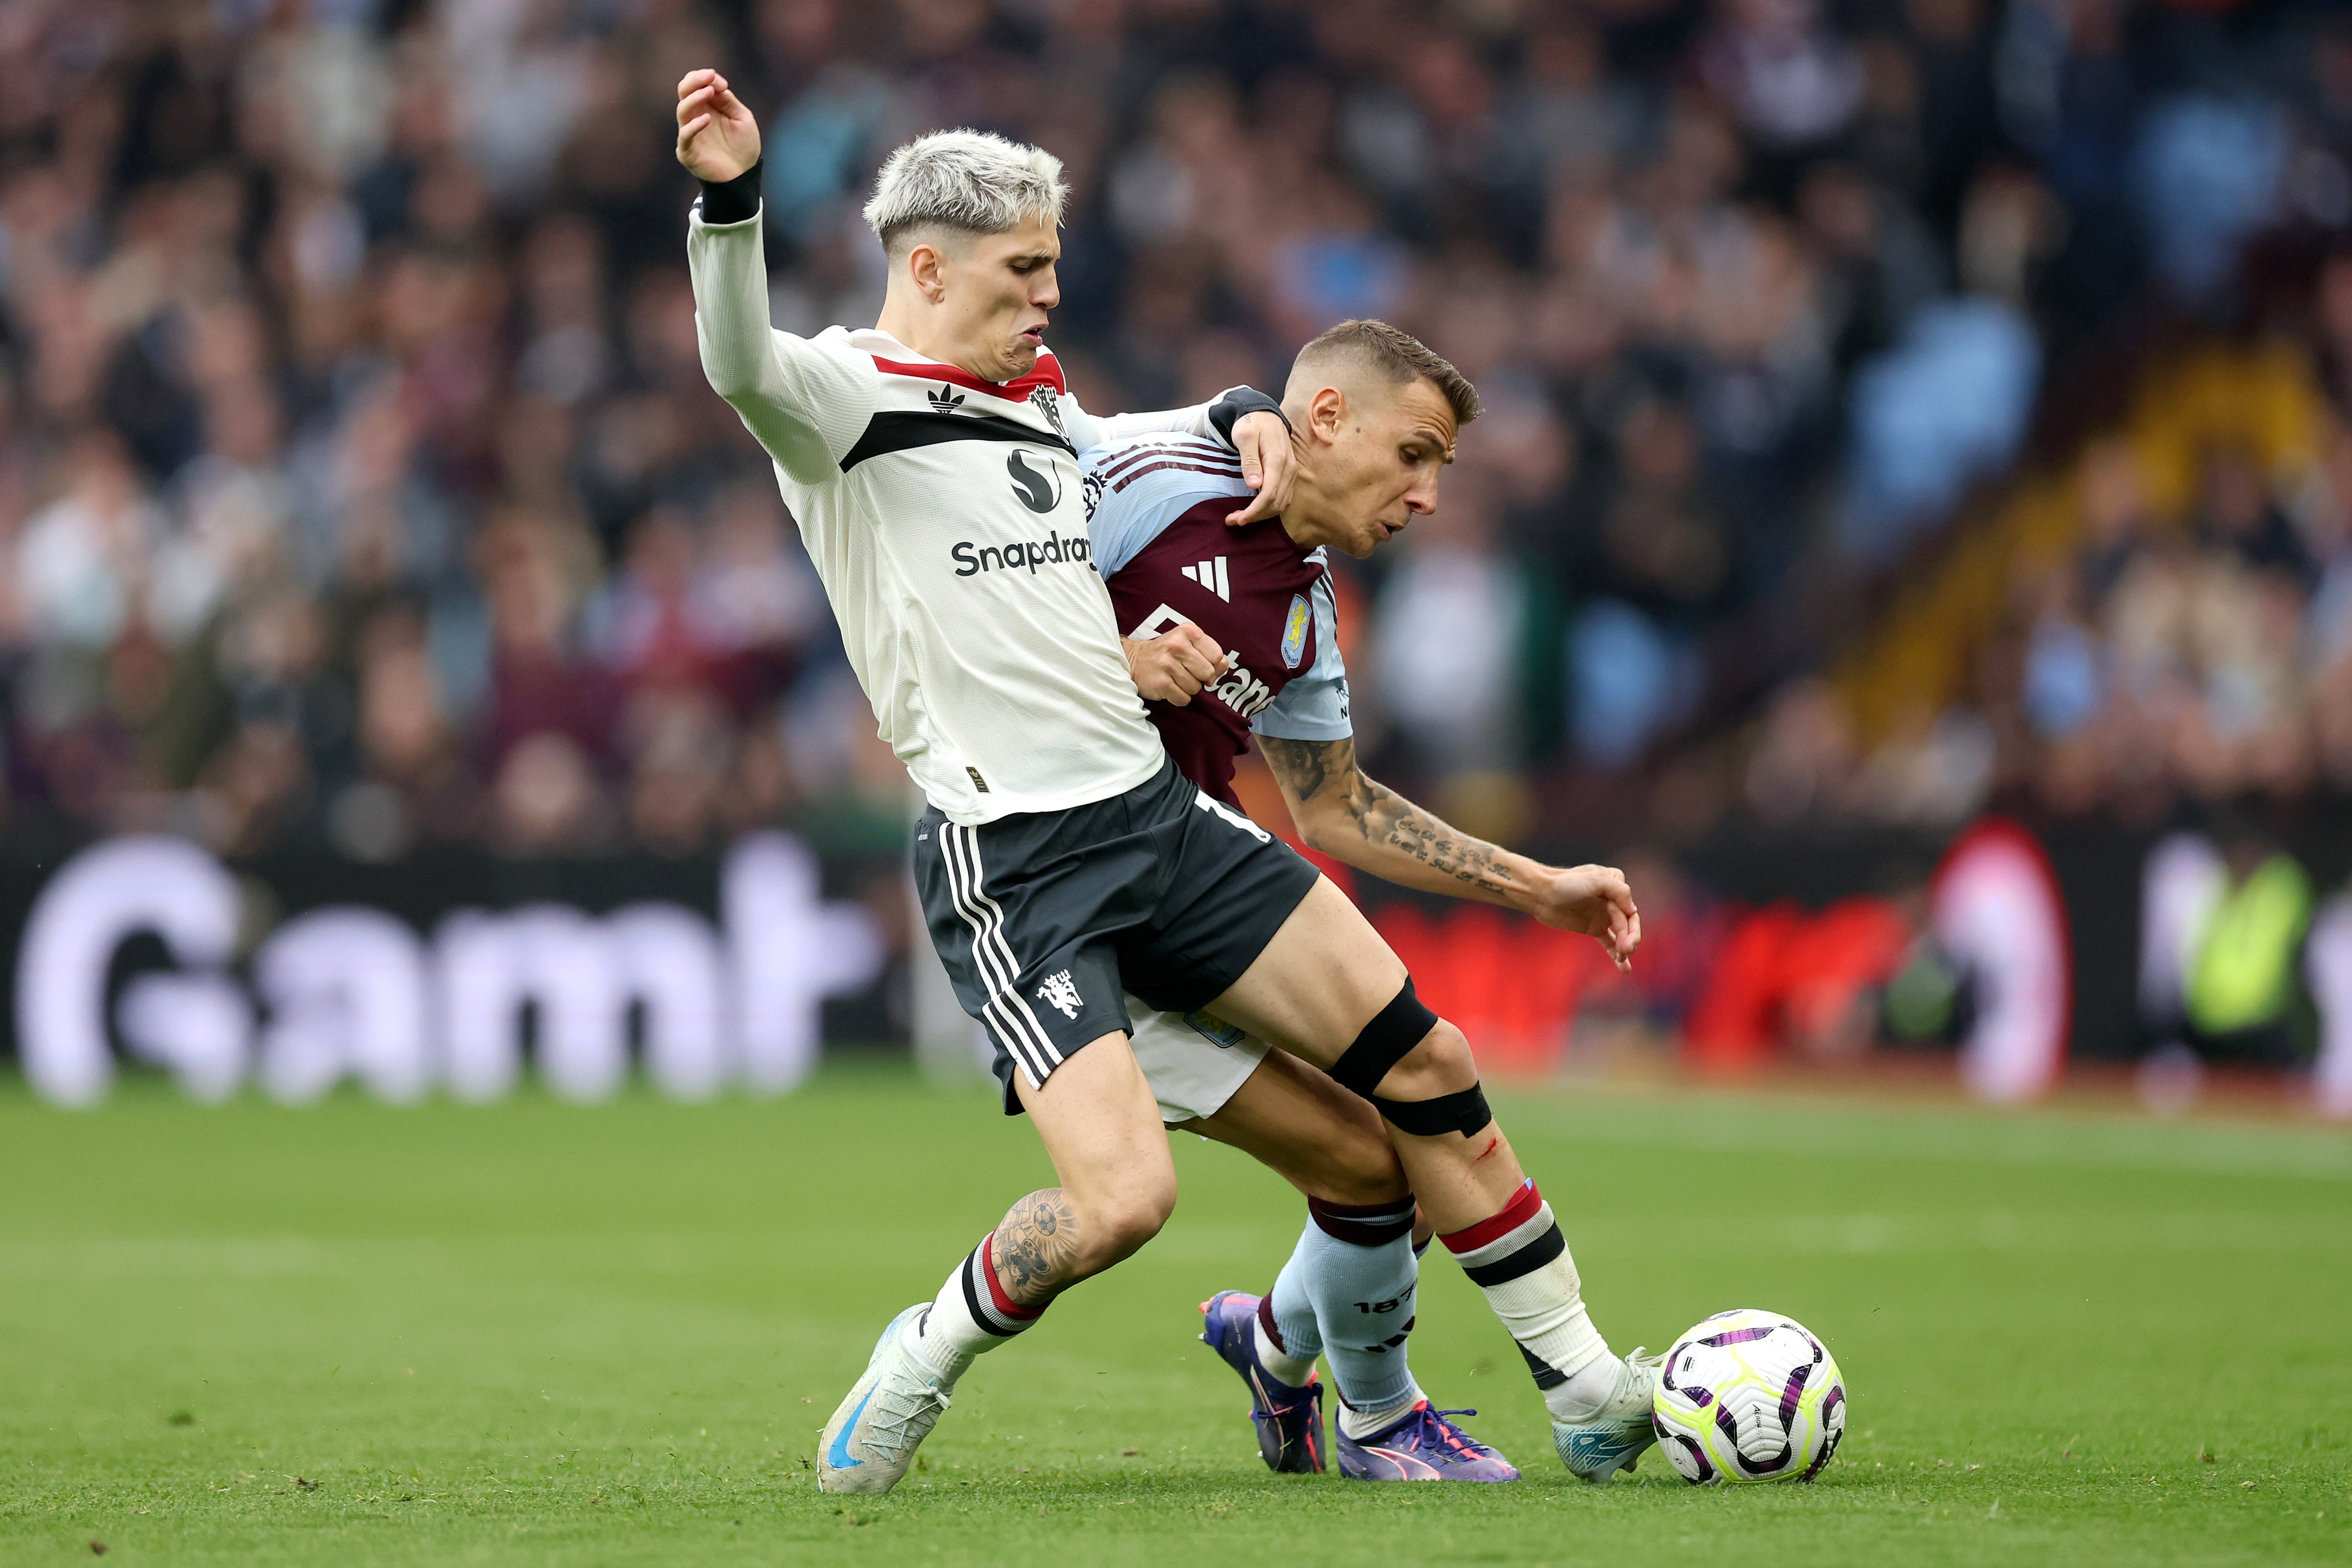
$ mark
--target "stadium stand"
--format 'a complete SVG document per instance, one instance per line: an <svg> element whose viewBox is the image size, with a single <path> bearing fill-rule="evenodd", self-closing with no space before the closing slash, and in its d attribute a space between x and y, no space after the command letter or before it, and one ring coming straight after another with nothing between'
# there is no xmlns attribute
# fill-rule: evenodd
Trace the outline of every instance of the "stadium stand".
<svg viewBox="0 0 2352 1568"><path fill-rule="evenodd" d="M2053 0L16 0L0 18L0 725L10 851L32 859L105 832L170 830L231 859L299 851L379 863L455 844L516 857L700 854L761 823L881 853L903 829L903 776L879 746L759 453L702 383L679 237L690 185L669 157L671 85L688 65L723 58L765 118L774 316L794 330L869 317L880 259L856 211L879 155L920 128L972 123L1038 141L1065 159L1076 191L1055 340L1090 408L1159 406L1279 375L1291 346L1339 316L1387 316L1454 357L1486 398L1437 516L1345 586L1371 766L1477 829L1543 844L1701 845L1762 826L1848 822L1947 833L1987 808L2158 824L2182 802L2326 802L2352 781L2352 30L2325 5ZM1396 913L1401 945L1440 939Z"/></svg>

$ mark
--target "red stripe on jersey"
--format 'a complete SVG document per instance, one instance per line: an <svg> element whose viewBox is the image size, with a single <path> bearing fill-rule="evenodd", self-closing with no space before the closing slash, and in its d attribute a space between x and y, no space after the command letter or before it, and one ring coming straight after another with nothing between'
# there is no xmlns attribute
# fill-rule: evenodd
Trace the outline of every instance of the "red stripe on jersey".
<svg viewBox="0 0 2352 1568"><path fill-rule="evenodd" d="M1237 480L1241 475L1238 466L1223 467L1178 462L1171 460L1153 463L1131 470L1111 486L1113 492L1122 491L1131 483L1149 475L1167 468L1211 475Z"/></svg>
<svg viewBox="0 0 2352 1568"><path fill-rule="evenodd" d="M1013 402L1023 402L1035 387L1047 386L1059 394L1067 391L1056 361L1049 354L1042 354L1031 374L1003 383L989 382L950 365L937 363L908 363L873 356L877 370L887 373L950 383Z"/></svg>
<svg viewBox="0 0 2352 1568"><path fill-rule="evenodd" d="M1488 1245L1532 1219L1543 1204L1532 1178L1527 1180L1510 1202L1499 1213L1464 1230L1440 1236L1451 1253L1461 1254Z"/></svg>
<svg viewBox="0 0 2352 1568"><path fill-rule="evenodd" d="M1228 464L1238 463L1235 455L1211 442L1191 437L1170 437L1152 440L1105 465L1100 476L1108 480L1132 465L1156 457L1190 457L1198 460L1214 460Z"/></svg>

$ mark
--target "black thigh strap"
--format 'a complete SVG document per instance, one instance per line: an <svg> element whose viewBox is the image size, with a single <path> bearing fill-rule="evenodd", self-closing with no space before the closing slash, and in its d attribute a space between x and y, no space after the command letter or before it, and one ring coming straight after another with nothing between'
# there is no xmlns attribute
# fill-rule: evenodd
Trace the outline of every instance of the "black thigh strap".
<svg viewBox="0 0 2352 1568"><path fill-rule="evenodd" d="M1365 1027L1328 1071L1334 1081L1366 1099L1372 1098L1374 1089L1396 1063L1425 1039L1440 1019L1418 998L1410 975L1400 992Z"/></svg>
<svg viewBox="0 0 2352 1568"><path fill-rule="evenodd" d="M1479 1085L1422 1102L1407 1102L1371 1096L1372 1103L1386 1120L1405 1133L1424 1136L1436 1136L1451 1131L1468 1136L1483 1129L1494 1119Z"/></svg>

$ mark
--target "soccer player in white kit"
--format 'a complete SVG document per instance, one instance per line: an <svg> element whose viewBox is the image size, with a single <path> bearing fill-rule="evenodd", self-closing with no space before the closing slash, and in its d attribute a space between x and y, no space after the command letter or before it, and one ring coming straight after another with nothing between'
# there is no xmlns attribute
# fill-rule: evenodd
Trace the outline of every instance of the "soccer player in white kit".
<svg viewBox="0 0 2352 1568"><path fill-rule="evenodd" d="M1182 779L1142 710L1087 536L1076 453L1110 434L1158 427L1202 435L1258 427L1266 484L1254 510L1277 512L1286 453L1248 398L1150 419L1097 422L1075 409L1044 346L1064 188L1049 154L967 131L929 136L892 154L866 211L890 264L878 327L801 340L771 329L759 220L757 120L715 71L696 70L679 82L677 157L704 185L688 237L706 375L769 452L882 731L929 799L914 850L932 937L961 998L998 1049L1008 1108L1030 1115L1060 1182L1020 1199L927 1301L894 1318L821 1438L817 1469L824 1490L883 1492L901 1479L971 1360L1031 1327L1058 1293L1143 1246L1173 1209L1175 1176L1156 1099L1130 1049L1124 991L1163 1011L1203 1009L1289 1051L1379 1108L1424 1213L1446 1238L1479 1237L1461 1257L1529 1361L1570 1470L1604 1479L1646 1447L1654 1366L1612 1356L1590 1318L1559 1228L1486 1108L1466 1039L1418 1001L1403 967L1345 896L1273 836ZM1638 915L1622 877L1596 876L1580 905L1582 927L1621 956L1639 943Z"/></svg>

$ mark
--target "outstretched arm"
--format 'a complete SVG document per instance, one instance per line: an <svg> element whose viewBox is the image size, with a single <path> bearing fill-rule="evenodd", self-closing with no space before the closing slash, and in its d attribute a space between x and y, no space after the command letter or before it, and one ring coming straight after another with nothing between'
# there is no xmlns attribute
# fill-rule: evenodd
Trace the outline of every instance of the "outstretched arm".
<svg viewBox="0 0 2352 1568"><path fill-rule="evenodd" d="M1498 904L1528 914L1549 926L1592 936L1623 969L1641 941L1639 915L1622 872L1601 865L1554 868L1465 834L1363 774L1352 738L1321 741L1288 739L1260 734L1257 742L1284 794L1302 838L1311 847L1366 873L1404 886Z"/></svg>
<svg viewBox="0 0 2352 1568"><path fill-rule="evenodd" d="M677 157L703 183L703 195L689 223L688 251L700 354L709 382L785 471L803 484L817 484L838 475L837 459L855 440L871 409L870 370L771 326L759 201L760 136L756 120L717 72L704 69L688 73L678 84Z"/></svg>

